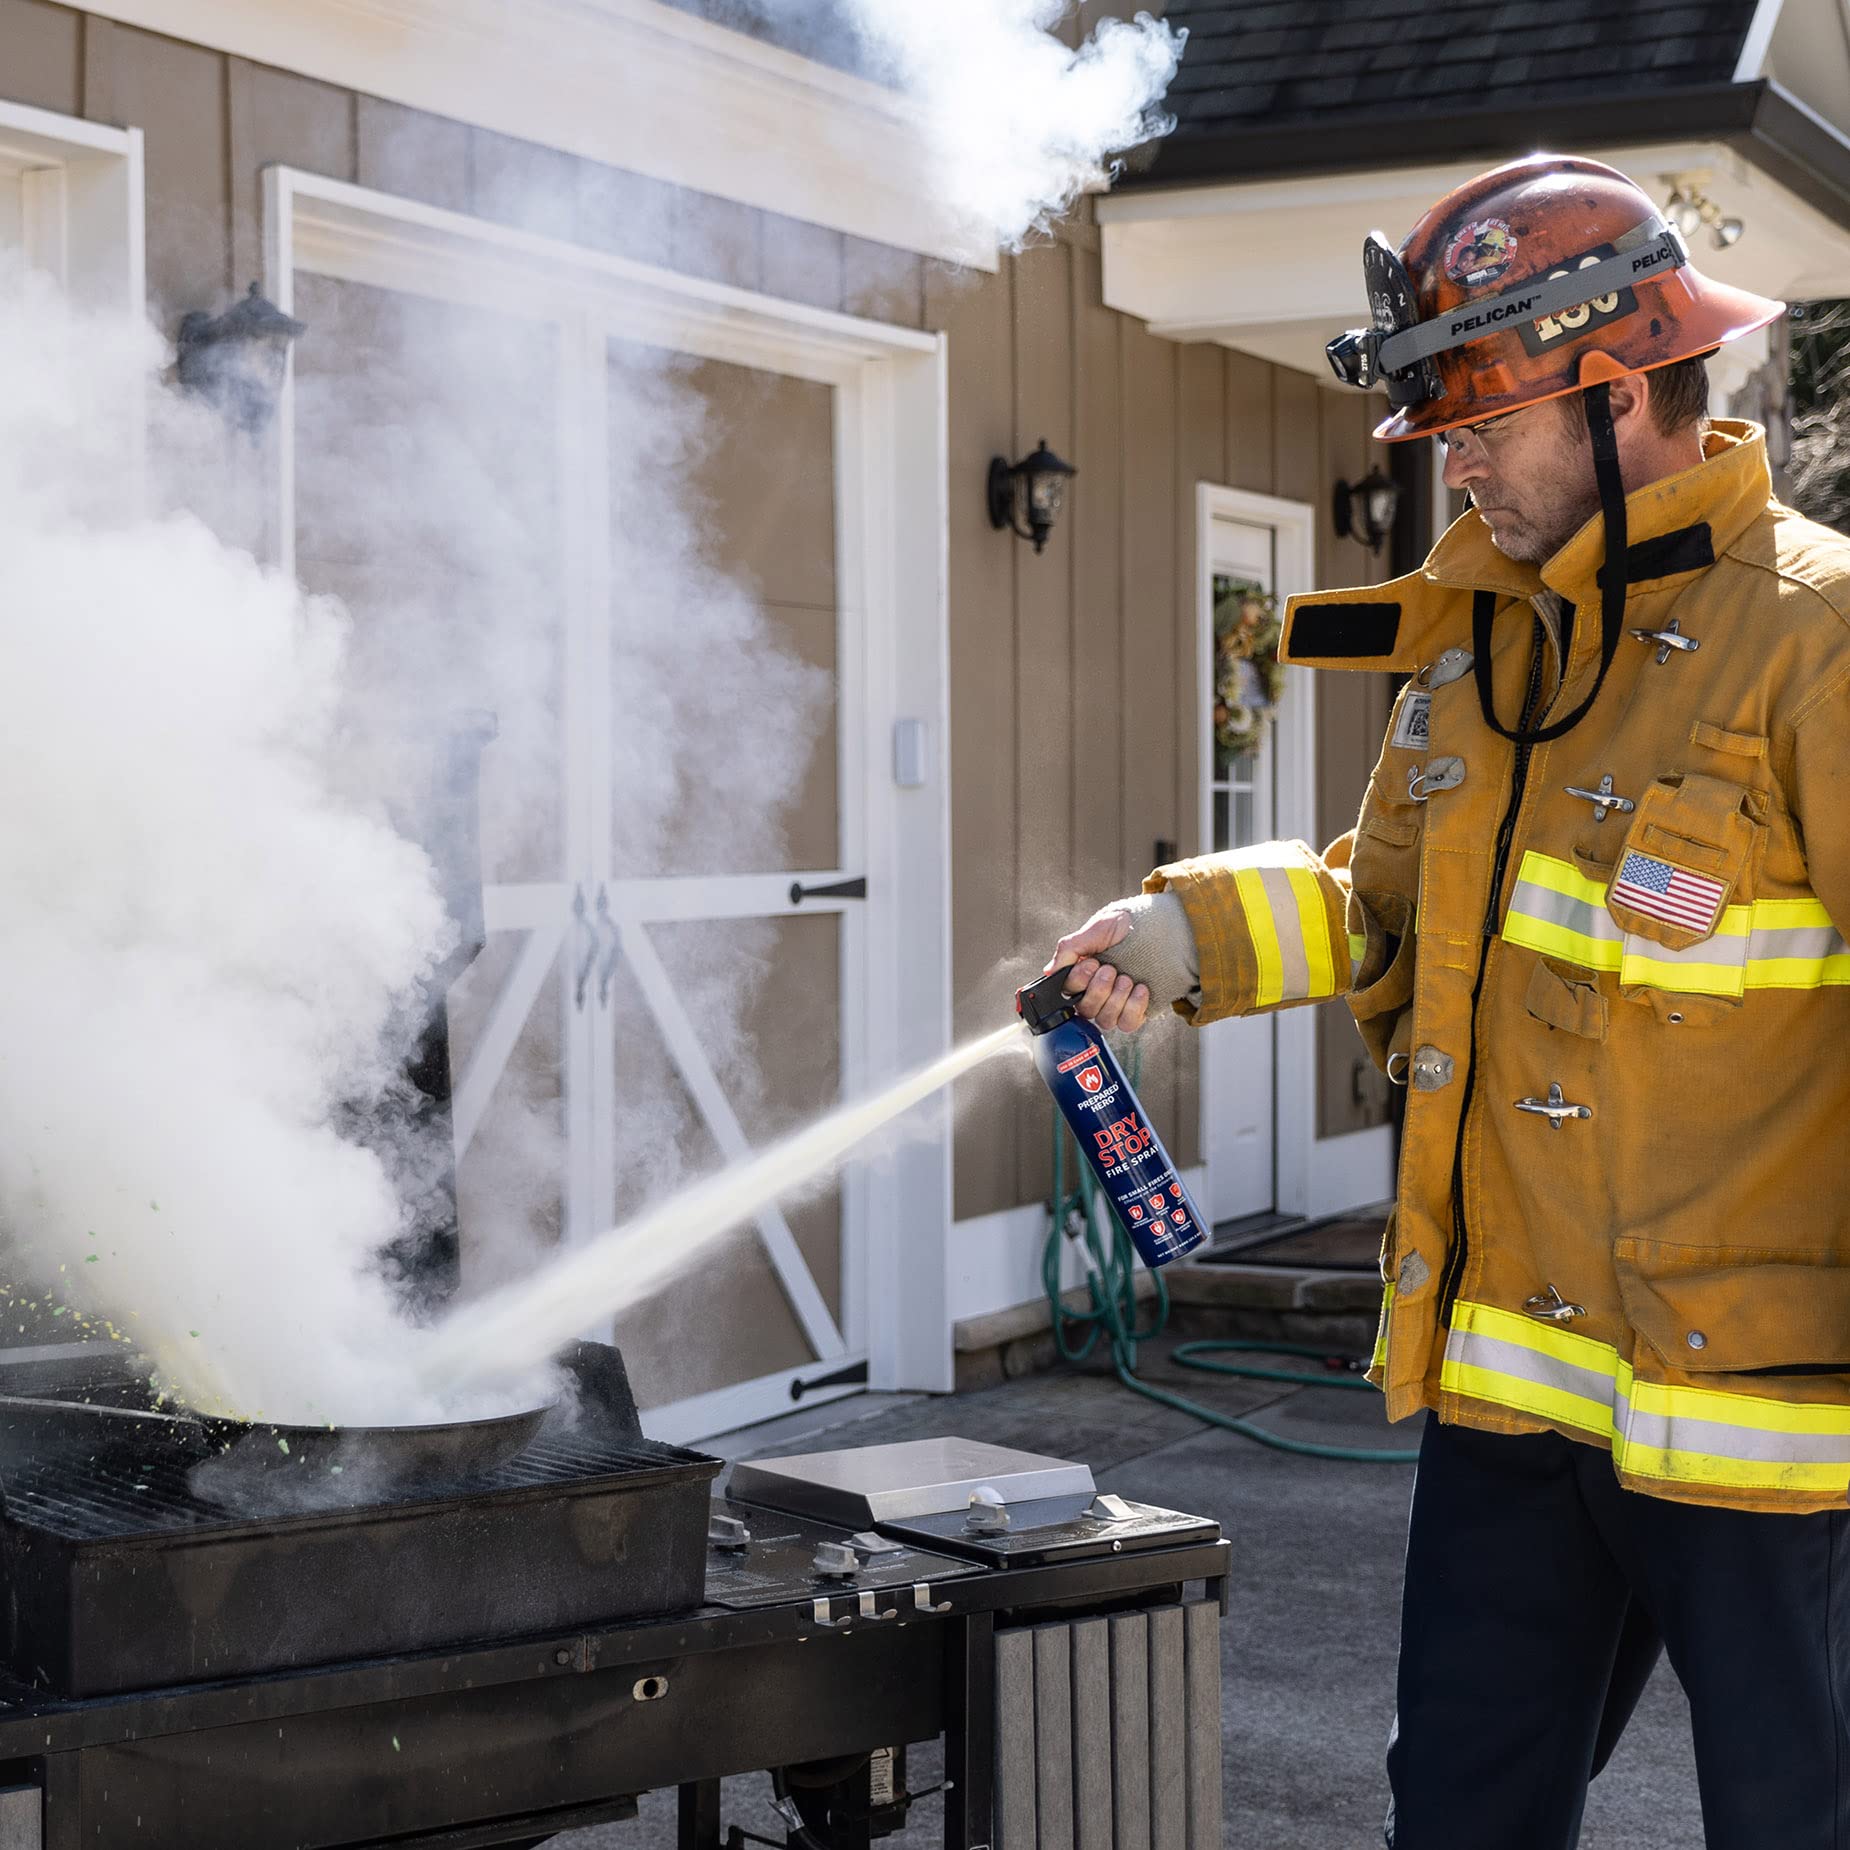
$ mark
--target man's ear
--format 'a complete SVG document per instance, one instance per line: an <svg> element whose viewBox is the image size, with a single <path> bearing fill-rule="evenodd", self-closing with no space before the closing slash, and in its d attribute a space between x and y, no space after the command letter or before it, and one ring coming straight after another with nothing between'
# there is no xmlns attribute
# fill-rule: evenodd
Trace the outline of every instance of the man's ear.
<svg viewBox="0 0 1850 1850"><path fill-rule="evenodd" d="M1622 438L1636 428L1641 430L1649 409L1650 385L1648 375L1639 373L1627 373L1611 380L1609 387L1609 403L1616 431Z"/></svg>

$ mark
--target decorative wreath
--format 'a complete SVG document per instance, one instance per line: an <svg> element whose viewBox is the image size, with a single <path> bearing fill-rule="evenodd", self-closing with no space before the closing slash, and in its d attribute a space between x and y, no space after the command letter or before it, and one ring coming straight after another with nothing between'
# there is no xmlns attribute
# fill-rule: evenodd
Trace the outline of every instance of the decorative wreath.
<svg viewBox="0 0 1850 1850"><path fill-rule="evenodd" d="M1237 583L1216 600L1214 614L1215 636L1215 691L1214 724L1219 751L1230 759L1259 747L1276 712L1284 687L1284 665L1277 659L1281 628L1274 596L1251 583Z"/></svg>

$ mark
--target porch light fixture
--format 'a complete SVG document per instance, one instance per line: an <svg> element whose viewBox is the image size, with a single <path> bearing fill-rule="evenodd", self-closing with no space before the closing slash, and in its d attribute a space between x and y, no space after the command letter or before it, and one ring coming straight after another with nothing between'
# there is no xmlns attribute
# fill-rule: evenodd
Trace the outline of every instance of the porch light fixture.
<svg viewBox="0 0 1850 1850"><path fill-rule="evenodd" d="M1399 504L1400 489L1376 464L1360 482L1353 484L1340 480L1335 485L1332 507L1333 524L1338 538L1353 537L1373 551L1378 551L1392 529Z"/></svg>
<svg viewBox="0 0 1850 1850"><path fill-rule="evenodd" d="M177 329L175 377L181 388L209 403L237 429L254 438L263 431L274 414L285 377L290 347L306 330L306 324L283 312L261 295L254 281L245 297L217 317L197 309L184 316Z"/></svg>
<svg viewBox="0 0 1850 1850"><path fill-rule="evenodd" d="M1043 437L1032 454L1012 465L999 455L991 460L988 477L987 496L989 517L993 528L1013 530L1019 537L1031 540L1036 554L1040 553L1063 508L1066 482L1078 472L1050 451Z"/></svg>
<svg viewBox="0 0 1850 1850"><path fill-rule="evenodd" d="M1692 238L1699 229L1708 226L1715 248L1724 249L1738 242L1745 230L1744 222L1739 216L1724 215L1722 208L1695 184L1687 180L1674 181L1665 209L1672 221L1686 239Z"/></svg>

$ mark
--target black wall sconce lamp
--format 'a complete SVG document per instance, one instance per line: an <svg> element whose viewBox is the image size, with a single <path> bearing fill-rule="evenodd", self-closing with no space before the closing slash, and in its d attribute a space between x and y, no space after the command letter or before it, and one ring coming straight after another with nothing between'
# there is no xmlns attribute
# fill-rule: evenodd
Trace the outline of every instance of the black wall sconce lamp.
<svg viewBox="0 0 1850 1850"><path fill-rule="evenodd" d="M1067 481L1078 472L1051 452L1043 437L1032 454L1012 465L999 456L992 459L988 473L987 494L989 518L994 529L1010 529L1023 539L1030 539L1039 555L1063 507Z"/></svg>
<svg viewBox="0 0 1850 1850"><path fill-rule="evenodd" d="M200 310L190 311L177 329L175 377L181 388L209 403L239 430L254 438L264 430L274 414L285 378L290 347L306 330L306 324L285 313L263 297L254 281L245 297L216 318Z"/></svg>
<svg viewBox="0 0 1850 1850"><path fill-rule="evenodd" d="M1379 551L1392 529L1398 507L1400 492L1398 487L1376 464L1360 482L1352 484L1339 480L1334 489L1332 511L1335 532L1339 538L1353 537L1373 551Z"/></svg>

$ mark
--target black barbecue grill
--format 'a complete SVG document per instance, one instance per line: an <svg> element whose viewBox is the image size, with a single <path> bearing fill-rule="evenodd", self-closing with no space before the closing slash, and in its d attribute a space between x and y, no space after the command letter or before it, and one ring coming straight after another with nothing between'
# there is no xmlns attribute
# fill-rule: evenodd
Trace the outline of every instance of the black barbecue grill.
<svg viewBox="0 0 1850 1850"><path fill-rule="evenodd" d="M773 1771L798 1844L860 1850L907 1817L906 1745L945 1736L944 1843L958 1850L1140 1845L1216 1850L1219 1844L1219 1618L1227 1549L1211 1522L1094 1494L1084 1467L947 1440L738 1466L727 1498L709 1500L719 1461L643 1437L616 1351L583 1344L565 1362L578 1379L573 1418L556 1415L513 1459L460 1480L304 1495L312 1465L246 1476L229 1504L207 1476L221 1454L162 1426L156 1439L82 1406L112 1391L94 1378L37 1383L25 1412L0 1397L0 1850L488 1850L634 1814L636 1794L670 1785L681 1790L680 1850L722 1850L721 1777Z"/></svg>

